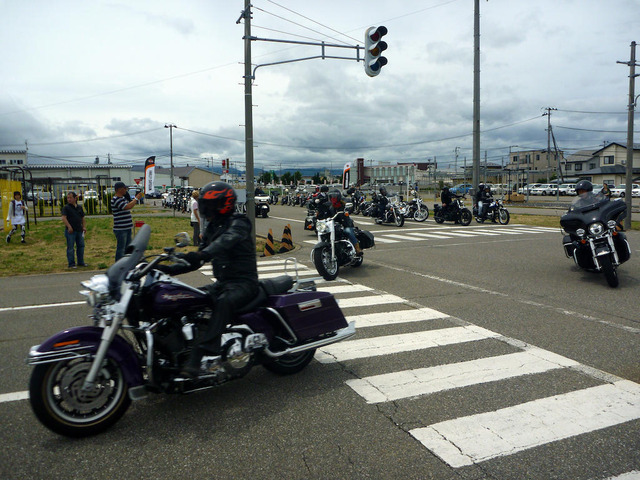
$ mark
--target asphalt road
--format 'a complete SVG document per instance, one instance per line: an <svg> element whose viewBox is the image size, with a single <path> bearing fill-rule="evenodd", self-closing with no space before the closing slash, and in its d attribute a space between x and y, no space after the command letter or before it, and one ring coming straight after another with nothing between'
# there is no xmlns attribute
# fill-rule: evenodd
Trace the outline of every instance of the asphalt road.
<svg viewBox="0 0 640 480"><path fill-rule="evenodd" d="M356 319L357 337L319 352L310 366L298 375L283 378L256 367L247 377L212 390L185 396L156 396L134 403L123 419L110 430L92 439L72 440L54 435L36 421L25 398L30 370L23 362L29 347L65 327L87 324L88 310L77 293L79 283L88 272L0 279L0 338L4 360L0 366L0 430L4 448L0 450L0 479L214 478L379 479L605 479L640 471L640 315L638 311L640 234L628 232L634 256L619 269L620 287L611 290L602 276L578 270L562 251L560 229L491 225L436 225L430 217L423 225L409 221L401 228L372 225L372 220L354 216L356 224L375 233L377 248L366 251L362 267L341 269L340 281L321 284L335 293L347 317ZM316 275L309 258L315 236L303 230L304 208L276 206L268 219L256 219L256 231L265 236L270 227L277 239L289 223L297 249L288 255L298 259L303 277ZM280 273L281 256L259 258L260 276ZM208 269L182 276L196 286L211 281Z"/></svg>

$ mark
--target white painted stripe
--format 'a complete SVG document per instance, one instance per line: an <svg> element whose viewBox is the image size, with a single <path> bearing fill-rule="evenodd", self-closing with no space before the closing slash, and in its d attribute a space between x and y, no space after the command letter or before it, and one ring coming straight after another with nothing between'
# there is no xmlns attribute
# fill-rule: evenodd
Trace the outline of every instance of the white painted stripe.
<svg viewBox="0 0 640 480"><path fill-rule="evenodd" d="M309 240L305 240L304 243L311 244L311 245L315 245L317 242L318 241Z"/></svg>
<svg viewBox="0 0 640 480"><path fill-rule="evenodd" d="M455 233L464 233L468 235L476 236L480 236L485 234L481 232L477 232L473 230L467 230L463 232L459 232L461 231L455 232ZM454 233L454 232L447 232L449 231L445 232L448 234L450 233Z"/></svg>
<svg viewBox="0 0 640 480"><path fill-rule="evenodd" d="M398 243L398 240L389 239L382 237L378 236L374 236L374 239L376 243Z"/></svg>
<svg viewBox="0 0 640 480"><path fill-rule="evenodd" d="M346 284L342 285L331 286L319 288L316 290L323 292L327 292L333 294L350 293L368 291L374 290L371 288L363 285L357 284Z"/></svg>
<svg viewBox="0 0 640 480"><path fill-rule="evenodd" d="M410 236L413 235L422 235L419 233L409 233L405 235L401 235L391 234L385 235L385 238L396 238L401 240L420 241L423 239L421 238L417 238Z"/></svg>
<svg viewBox="0 0 640 480"><path fill-rule="evenodd" d="M446 234L439 234L419 233L414 233L412 234L418 236L422 237L429 238L443 239L452 238L447 234L450 232L446 232Z"/></svg>
<svg viewBox="0 0 640 480"><path fill-rule="evenodd" d="M472 237L476 236L474 234L464 233L457 232L445 231L445 233L447 236L466 237Z"/></svg>
<svg viewBox="0 0 640 480"><path fill-rule="evenodd" d="M500 228L497 230L501 233L505 232L509 232L521 234L530 233L546 233L539 230L530 229L524 228L515 227L511 228Z"/></svg>
<svg viewBox="0 0 640 480"><path fill-rule="evenodd" d="M8 402L24 400L29 398L29 392L27 391L22 391L20 392L15 392L4 394L0 394L0 403L4 403Z"/></svg>
<svg viewBox="0 0 640 480"><path fill-rule="evenodd" d="M435 330L371 338L358 340L346 341L324 347L316 353L315 358L322 363L330 363L418 350L432 348L447 345L475 341L500 336L498 334L474 325L448 328Z"/></svg>
<svg viewBox="0 0 640 480"><path fill-rule="evenodd" d="M276 265L276 264L280 265L284 265L285 263L285 257L279 257L278 259L274 259L266 260L262 259L257 261L258 266L265 265ZM288 262L286 263L290 263L292 262Z"/></svg>
<svg viewBox="0 0 640 480"><path fill-rule="evenodd" d="M500 233L495 233L499 230L486 230L474 229L473 232L481 233L483 235L500 235ZM504 232L508 234L511 232ZM515 234L513 233L512 233L510 234Z"/></svg>
<svg viewBox="0 0 640 480"><path fill-rule="evenodd" d="M261 272L277 270L284 270L285 267L284 264L275 264L271 265L266 265L264 266L258 265L257 272ZM295 271L295 264L289 263L287 266L287 271ZM297 266L298 270L304 270L310 268L298 262Z"/></svg>
<svg viewBox="0 0 640 480"><path fill-rule="evenodd" d="M532 348L525 351L494 357L432 367L409 370L351 380L345 382L369 403L378 403L429 394L479 384L498 381L519 376L541 373L551 370L573 366L578 366L577 362L538 348Z"/></svg>
<svg viewBox="0 0 640 480"><path fill-rule="evenodd" d="M263 273L259 274L259 279L266 279L273 278L284 275L288 275L295 279L295 273L289 271L285 273L283 269L282 271L278 272ZM305 271L299 271L298 274L299 277L310 276L319 276L316 270L307 270Z"/></svg>
<svg viewBox="0 0 640 480"><path fill-rule="evenodd" d="M410 430L413 436L435 454L454 468L466 466L536 447L545 444L609 427L640 418L640 384L625 380L537 400L487 413L478 414L442 422L427 427Z"/></svg>
<svg viewBox="0 0 640 480"><path fill-rule="evenodd" d="M627 472L615 477L609 477L605 480L640 480L640 471L629 471L631 472Z"/></svg>
<svg viewBox="0 0 640 480"><path fill-rule="evenodd" d="M398 311L347 316L347 321L355 321L358 329L383 325L387 325L423 321L449 317L448 315L429 308L422 308L420 309L402 310Z"/></svg>
<svg viewBox="0 0 640 480"><path fill-rule="evenodd" d="M86 301L75 301L73 302L65 302L52 304L32 305L23 306L9 307L0 308L0 312L25 310L47 308L51 308L69 306L82 305L86 305Z"/></svg>
<svg viewBox="0 0 640 480"><path fill-rule="evenodd" d="M368 296L344 299L339 299L338 304L342 309L346 308L370 306L375 305L398 303L403 303L407 300L397 296L389 294Z"/></svg>

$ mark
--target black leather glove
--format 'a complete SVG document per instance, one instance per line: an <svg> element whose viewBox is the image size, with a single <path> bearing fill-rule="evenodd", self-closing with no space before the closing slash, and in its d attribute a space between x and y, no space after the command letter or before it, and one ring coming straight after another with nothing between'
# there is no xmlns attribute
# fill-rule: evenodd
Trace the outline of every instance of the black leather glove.
<svg viewBox="0 0 640 480"><path fill-rule="evenodd" d="M180 253L176 254L176 257L182 259L186 260L195 270L201 267L205 260L205 256L199 252L188 252L186 253Z"/></svg>

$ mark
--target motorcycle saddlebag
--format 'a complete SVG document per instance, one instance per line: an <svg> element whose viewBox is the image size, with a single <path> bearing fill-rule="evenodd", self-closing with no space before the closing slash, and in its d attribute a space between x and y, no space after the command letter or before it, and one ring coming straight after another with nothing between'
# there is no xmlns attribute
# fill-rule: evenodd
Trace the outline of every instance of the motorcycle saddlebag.
<svg viewBox="0 0 640 480"><path fill-rule="evenodd" d="M626 262L630 258L631 254L631 250L625 234L620 232L613 237L614 244L617 252L620 263Z"/></svg>
<svg viewBox="0 0 640 480"><path fill-rule="evenodd" d="M366 249L374 247L375 245L374 235L368 231L360 230L356 232L356 237L362 249Z"/></svg>
<svg viewBox="0 0 640 480"><path fill-rule="evenodd" d="M568 258L573 258L573 251L574 251L576 247L571 238L568 234L563 237L563 244L565 253Z"/></svg>
<svg viewBox="0 0 640 480"><path fill-rule="evenodd" d="M301 341L312 339L349 326L333 295L327 292L301 292L285 295L271 296L269 302L270 306L277 310Z"/></svg>

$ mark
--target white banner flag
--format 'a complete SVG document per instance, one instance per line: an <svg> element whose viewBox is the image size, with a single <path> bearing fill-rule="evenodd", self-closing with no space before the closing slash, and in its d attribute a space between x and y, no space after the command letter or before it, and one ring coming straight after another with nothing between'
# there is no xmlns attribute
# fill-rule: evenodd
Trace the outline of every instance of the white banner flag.
<svg viewBox="0 0 640 480"><path fill-rule="evenodd" d="M146 195L155 191L155 156L150 156L145 162L144 192Z"/></svg>

